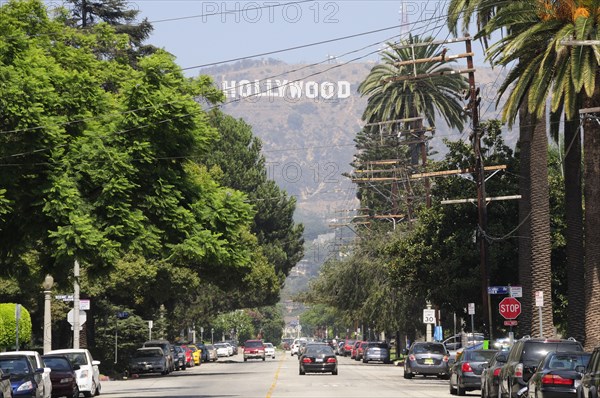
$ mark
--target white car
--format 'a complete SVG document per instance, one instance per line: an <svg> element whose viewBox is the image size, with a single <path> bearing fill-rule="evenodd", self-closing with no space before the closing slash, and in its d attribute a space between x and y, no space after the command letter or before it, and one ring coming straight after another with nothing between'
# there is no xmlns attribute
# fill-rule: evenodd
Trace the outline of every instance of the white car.
<svg viewBox="0 0 600 398"><path fill-rule="evenodd" d="M77 376L77 382L79 390L86 397L92 397L100 394L101 388L99 369L100 361L94 360L87 349L61 349L57 350L53 350L47 353L48 355L53 354L63 355L68 358L73 365L78 365L79 369L75 371Z"/></svg>
<svg viewBox="0 0 600 398"><path fill-rule="evenodd" d="M226 357L230 356L229 353L229 348L223 343L215 343L214 345L217 350L217 356L220 357Z"/></svg>
<svg viewBox="0 0 600 398"><path fill-rule="evenodd" d="M266 342L268 343L264 343L265 349L265 355L274 359L275 359L275 348L272 343Z"/></svg>
<svg viewBox="0 0 600 398"><path fill-rule="evenodd" d="M230 343L227 342L223 343L227 346L228 352L228 356L233 356L234 352L234 348L233 347Z"/></svg>
<svg viewBox="0 0 600 398"><path fill-rule="evenodd" d="M306 341L306 339L295 339L292 345L291 346L291 356L298 355L299 355L299 348L301 344L302 341Z"/></svg>
<svg viewBox="0 0 600 398"><path fill-rule="evenodd" d="M28 357L30 361L35 369L44 368L44 370L42 378L43 382L44 389L43 398L50 398L52 391L52 383L50 377L51 368L46 367L41 356L38 352L34 351L11 351L0 353L0 356L5 355L16 356L14 355L24 356Z"/></svg>

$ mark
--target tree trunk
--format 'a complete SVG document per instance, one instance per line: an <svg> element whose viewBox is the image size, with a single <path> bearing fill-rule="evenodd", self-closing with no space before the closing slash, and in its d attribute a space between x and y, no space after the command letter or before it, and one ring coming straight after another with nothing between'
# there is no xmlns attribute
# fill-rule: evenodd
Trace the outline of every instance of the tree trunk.
<svg viewBox="0 0 600 398"><path fill-rule="evenodd" d="M564 166L565 206L566 229L565 233L568 283L568 323L567 332L569 337L573 337L579 341L585 341L585 291L581 288L584 284L583 227L582 189L581 163L582 159L581 152L581 137L579 133L579 119L565 121L564 140L565 149Z"/></svg>
<svg viewBox="0 0 600 398"><path fill-rule="evenodd" d="M536 121L531 140L530 186L531 203L530 222L531 252L531 291L528 295L532 301L536 292L543 292L544 301L542 309L542 325L540 325L539 308L532 306L533 312L531 330L533 336L551 337L555 335L554 329L551 278L551 245L548 174L548 139L546 131L546 120L544 116ZM543 326L543 332L539 331Z"/></svg>
<svg viewBox="0 0 600 398"><path fill-rule="evenodd" d="M584 134L584 165L585 231L584 251L585 259L585 288L586 300L585 323L585 347L589 350L600 345L600 245L598 241L600 234L600 185L599 181L600 171L600 126L596 118L600 115L596 112L588 114L583 124ZM591 108L600 107L600 84L597 82L593 96L584 100L584 108ZM596 79L600 79L600 68L597 73Z"/></svg>
<svg viewBox="0 0 600 398"><path fill-rule="evenodd" d="M531 334L532 310L531 267L530 210L531 212L530 192L531 139L533 127L533 117L527 111L526 105L520 107L519 116L519 160L520 168L519 191L521 198L519 201L519 251L518 260L519 282L522 287L523 297L521 298L522 312L519 318L519 330L522 335Z"/></svg>

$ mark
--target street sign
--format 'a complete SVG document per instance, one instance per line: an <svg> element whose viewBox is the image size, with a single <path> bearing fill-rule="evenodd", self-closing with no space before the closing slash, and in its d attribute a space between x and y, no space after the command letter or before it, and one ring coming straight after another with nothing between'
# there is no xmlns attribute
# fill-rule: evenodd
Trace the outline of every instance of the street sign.
<svg viewBox="0 0 600 398"><path fill-rule="evenodd" d="M516 298L510 297L504 297L499 304L499 309L500 315L506 319L511 320L516 318L520 315L521 311L521 304Z"/></svg>
<svg viewBox="0 0 600 398"><path fill-rule="evenodd" d="M435 310L433 309L424 309L423 312L423 323L428 324L434 324L436 323L436 319Z"/></svg>
<svg viewBox="0 0 600 398"><path fill-rule="evenodd" d="M508 286L488 286L488 294L494 295L495 294L507 294L508 292Z"/></svg>
<svg viewBox="0 0 600 398"><path fill-rule="evenodd" d="M65 301L74 301L74 296L72 295L55 295L55 299Z"/></svg>
<svg viewBox="0 0 600 398"><path fill-rule="evenodd" d="M510 286L509 291L509 296L512 297L518 298L522 297L522 286Z"/></svg>
<svg viewBox="0 0 600 398"><path fill-rule="evenodd" d="M539 307L543 307L544 305L544 298L543 291L536 291L535 294L535 298L536 306Z"/></svg>
<svg viewBox="0 0 600 398"><path fill-rule="evenodd" d="M80 310L79 315L79 324L81 325L85 324L85 323L87 319L86 312L82 310ZM72 309L68 312L67 316L67 320L73 327L74 323L74 309Z"/></svg>
<svg viewBox="0 0 600 398"><path fill-rule="evenodd" d="M117 315L116 315L118 319L127 319L129 317L129 313L124 311L117 312Z"/></svg>
<svg viewBox="0 0 600 398"><path fill-rule="evenodd" d="M80 310L90 310L90 300L88 299L80 299Z"/></svg>
<svg viewBox="0 0 600 398"><path fill-rule="evenodd" d="M518 321L514 320L505 320L504 323L505 326L516 326L518 325Z"/></svg>
<svg viewBox="0 0 600 398"><path fill-rule="evenodd" d="M475 313L475 303L468 303L468 314L470 315L474 315Z"/></svg>

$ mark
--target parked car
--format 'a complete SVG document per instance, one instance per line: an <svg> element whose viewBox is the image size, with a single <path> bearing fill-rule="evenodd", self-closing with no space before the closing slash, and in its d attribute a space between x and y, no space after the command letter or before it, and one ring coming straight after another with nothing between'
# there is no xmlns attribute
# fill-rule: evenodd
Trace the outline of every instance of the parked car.
<svg viewBox="0 0 600 398"><path fill-rule="evenodd" d="M304 375L307 373L327 373L331 372L333 376L338 374L337 358L332 348L326 344L323 343L319 344L311 344L307 345L305 353L300 356L299 363L299 374Z"/></svg>
<svg viewBox="0 0 600 398"><path fill-rule="evenodd" d="M0 356L5 355L22 355L28 357L34 368L35 369L44 368L43 377L42 376L43 384L43 394L44 398L50 398L52 395L52 383L50 375L51 369L45 365L40 353L36 351L9 351L1 353L0 352Z"/></svg>
<svg viewBox="0 0 600 398"><path fill-rule="evenodd" d="M387 342L383 341L382 342L370 341L364 351L362 362L367 363L371 361L377 361L385 363L391 363L390 354L390 348Z"/></svg>
<svg viewBox="0 0 600 398"><path fill-rule="evenodd" d="M354 344L351 349L350 354L350 358L355 360L358 349L358 348L362 342L361 340L356 340Z"/></svg>
<svg viewBox="0 0 600 398"><path fill-rule="evenodd" d="M496 353L496 350L472 350L466 349L462 354L458 360L450 367L449 374L449 389L451 395L455 395L464 396L466 391L481 390L481 375L484 369Z"/></svg>
<svg viewBox="0 0 600 398"><path fill-rule="evenodd" d="M306 339L295 339L291 346L291 356L298 355L299 357L299 349L302 341L306 341Z"/></svg>
<svg viewBox="0 0 600 398"><path fill-rule="evenodd" d="M91 353L86 349L60 349L50 351L46 354L56 354L66 356L74 367L80 366L76 371L78 388L81 394L82 392L86 397L90 397L101 394L101 386L99 370L99 366L101 362L93 359Z"/></svg>
<svg viewBox="0 0 600 398"><path fill-rule="evenodd" d="M344 344L341 348L340 355L346 356L350 356L351 354L352 349L356 341L357 340L351 339L346 339L344 340Z"/></svg>
<svg viewBox="0 0 600 398"><path fill-rule="evenodd" d="M218 358L217 349L211 344L206 344L205 346L208 354L209 360L213 362L218 360Z"/></svg>
<svg viewBox="0 0 600 398"><path fill-rule="evenodd" d="M185 356L186 369L188 367L194 367L195 363L193 357L193 353L191 349L186 345L182 344L180 346L184 352Z"/></svg>
<svg viewBox="0 0 600 398"><path fill-rule="evenodd" d="M355 357L355 360L360 361L363 359L364 352L365 350L368 346L369 342L367 341L363 341L358 345L357 350Z"/></svg>
<svg viewBox="0 0 600 398"><path fill-rule="evenodd" d="M440 378L447 379L449 374L449 367L448 365L449 355L443 343L429 342L414 342L406 353L407 357L404 364L404 378L409 379L418 374L425 376L430 375L434 375Z"/></svg>
<svg viewBox="0 0 600 398"><path fill-rule="evenodd" d="M159 347L163 350L166 360L168 370L168 374L169 373L175 370L174 360L171 349L171 345L169 341L165 340L152 340L144 342L143 347Z"/></svg>
<svg viewBox="0 0 600 398"><path fill-rule="evenodd" d="M24 396L32 398L43 398L44 391L43 380L42 381L44 369L40 367L36 369L28 357L23 355L5 355L0 357L0 368L4 373L8 373L12 389L12 395L8 397Z"/></svg>
<svg viewBox="0 0 600 398"><path fill-rule="evenodd" d="M577 388L577 398L599 398L600 388L600 347L596 347L593 351L589 360L588 365L585 369L580 369L582 372L582 378L580 384Z"/></svg>
<svg viewBox="0 0 600 398"><path fill-rule="evenodd" d="M12 388L10 380L10 376L8 373L4 373L0 367L0 398L11 398L12 396Z"/></svg>
<svg viewBox="0 0 600 398"><path fill-rule="evenodd" d="M574 339L554 339L532 338L526 337L516 341L508 354L506 364L502 367L499 377L499 398L516 398L518 393L522 388L526 387L529 380L535 371L538 364L543 357L549 352L568 352L575 351L579 352L583 351L582 345Z"/></svg>
<svg viewBox="0 0 600 398"><path fill-rule="evenodd" d="M265 344L264 342L265 348L265 355L274 359L275 359L275 348L272 343L268 342L266 342Z"/></svg>
<svg viewBox="0 0 600 398"><path fill-rule="evenodd" d="M185 370L187 366L186 359L186 355L185 351L183 347L178 345L173 345L171 346L172 350L172 353L174 358L174 362L175 370Z"/></svg>
<svg viewBox="0 0 600 398"><path fill-rule="evenodd" d="M587 367L591 354L584 352L549 352L539 363L535 372L528 382L528 398L553 398L557 397L566 398L576 398L576 389L580 383L582 374L579 372Z"/></svg>
<svg viewBox="0 0 600 398"><path fill-rule="evenodd" d="M51 368L50 376L52 387L52 397L56 397L79 398L79 391L77 383L77 377L76 372L79 368L79 366L73 366L66 356L60 355L43 355L42 359L46 367Z"/></svg>
<svg viewBox="0 0 600 398"><path fill-rule="evenodd" d="M168 362L161 347L144 347L136 350L130 359L128 369L130 374L138 374L159 373L166 376L169 372Z"/></svg>
<svg viewBox="0 0 600 398"><path fill-rule="evenodd" d="M218 358L219 357L228 357L229 355L229 350L227 346L223 343L215 343L214 345L217 351Z"/></svg>
<svg viewBox="0 0 600 398"><path fill-rule="evenodd" d="M234 340L226 340L225 342L231 345L233 349L233 351L232 355L238 355L238 342Z"/></svg>
<svg viewBox="0 0 600 398"><path fill-rule="evenodd" d="M302 340L300 343L298 350L298 357L300 357L305 351L307 344L309 344L308 340Z"/></svg>
<svg viewBox="0 0 600 398"><path fill-rule="evenodd" d="M481 398L498 398L499 373L502 367L506 362L506 356L507 352L503 351L498 351L492 358L486 366L484 366L481 376Z"/></svg>
<svg viewBox="0 0 600 398"><path fill-rule="evenodd" d="M199 348L194 344L187 344L187 347L191 350L192 354L193 361L195 366L201 364L201 352Z"/></svg>
<svg viewBox="0 0 600 398"><path fill-rule="evenodd" d="M261 359L264 361L266 360L265 347L262 340L248 340L244 343L244 347L243 356L245 362L249 359Z"/></svg>
<svg viewBox="0 0 600 398"><path fill-rule="evenodd" d="M209 358L207 350L205 344L201 342L202 343L195 343L195 345L200 351L201 363L208 362L209 360Z"/></svg>

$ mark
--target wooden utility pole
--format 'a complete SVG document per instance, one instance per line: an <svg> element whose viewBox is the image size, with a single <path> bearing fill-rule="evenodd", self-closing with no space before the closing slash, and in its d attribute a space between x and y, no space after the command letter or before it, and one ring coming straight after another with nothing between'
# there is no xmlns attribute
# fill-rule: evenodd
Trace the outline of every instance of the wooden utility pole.
<svg viewBox="0 0 600 398"><path fill-rule="evenodd" d="M488 292L488 286L490 285L489 268L489 245L486 237L487 227L487 211L484 167L483 156L481 150L481 137L482 133L479 122L479 108L480 98L478 97L479 91L476 87L473 60L472 55L467 56L467 63L469 90L467 97L469 100L467 107L469 109L472 123L472 137L475 159L475 164L477 188L478 228L477 238L479 246L480 254L481 291L482 301L482 316L485 332L485 326L489 327L489 339L493 339L493 333L490 298ZM466 54L472 54L472 41L468 39L466 41Z"/></svg>

